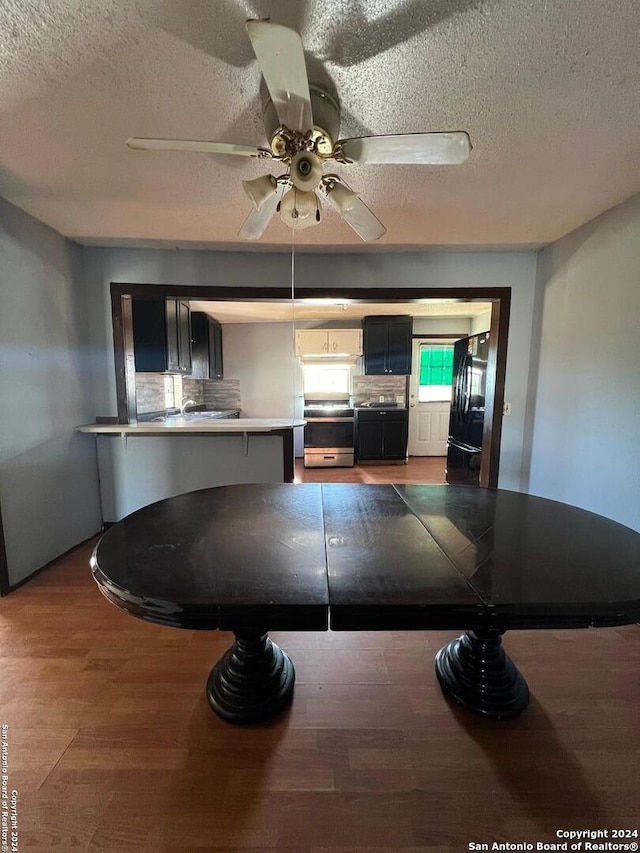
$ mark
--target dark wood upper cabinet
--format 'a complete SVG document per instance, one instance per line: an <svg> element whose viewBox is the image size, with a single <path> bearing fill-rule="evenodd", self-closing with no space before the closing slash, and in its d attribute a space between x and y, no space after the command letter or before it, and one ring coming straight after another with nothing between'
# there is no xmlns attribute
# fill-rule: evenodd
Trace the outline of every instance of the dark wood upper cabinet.
<svg viewBox="0 0 640 853"><path fill-rule="evenodd" d="M192 359L192 369L191 376L195 379L223 379L223 371L222 328L221 324L203 312L191 312Z"/></svg>
<svg viewBox="0 0 640 853"><path fill-rule="evenodd" d="M191 346L190 311L188 303L175 299L133 299L132 304L135 368L137 372L154 372L188 374L191 370Z"/></svg>
<svg viewBox="0 0 640 853"><path fill-rule="evenodd" d="M366 375L409 375L411 371L412 331L412 316L372 316L364 318L363 323L364 339L363 343L364 353L364 371Z"/></svg>

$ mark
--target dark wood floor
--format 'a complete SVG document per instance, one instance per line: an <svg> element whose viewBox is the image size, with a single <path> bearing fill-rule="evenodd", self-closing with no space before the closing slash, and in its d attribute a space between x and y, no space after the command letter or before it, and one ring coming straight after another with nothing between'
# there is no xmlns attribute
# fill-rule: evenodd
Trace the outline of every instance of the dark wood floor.
<svg viewBox="0 0 640 853"><path fill-rule="evenodd" d="M296 482L338 482L361 483L445 483L445 471L446 457L409 457L407 464L383 464L369 463L356 465L352 468L305 468L301 459L296 459L295 470Z"/></svg>
<svg viewBox="0 0 640 853"><path fill-rule="evenodd" d="M464 853L470 841L556 841L557 829L637 828L640 797L638 710L640 706L640 630L636 625L620 629L511 632L504 644L530 683L533 701L522 717L503 723L483 721L448 705L433 674L433 655L452 633L290 633L273 636L292 656L298 676L291 709L268 725L234 729L213 716L203 691L210 667L230 644L230 635L180 630L146 624L119 611L101 597L87 570L91 546L82 546L0 602L0 722L8 726L9 790L17 789L21 853L72 853L78 851L165 853L387 853Z"/></svg>

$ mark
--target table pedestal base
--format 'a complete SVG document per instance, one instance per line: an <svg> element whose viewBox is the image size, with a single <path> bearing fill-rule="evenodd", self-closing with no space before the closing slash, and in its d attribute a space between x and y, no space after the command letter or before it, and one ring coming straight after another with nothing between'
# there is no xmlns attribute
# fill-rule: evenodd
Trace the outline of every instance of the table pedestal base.
<svg viewBox="0 0 640 853"><path fill-rule="evenodd" d="M236 642L212 669L207 682L207 698L214 712L227 721L236 724L248 724L264 721L282 709L292 700L295 677L293 665L287 655L269 639L267 633L246 630L235 632Z"/></svg>
<svg viewBox="0 0 640 853"><path fill-rule="evenodd" d="M436 674L442 690L465 708L481 716L494 719L502 719L516 716L526 708L529 700L529 691L525 680L514 664L504 651L501 644L501 631L490 629L480 629L469 631L439 650L435 659Z"/></svg>

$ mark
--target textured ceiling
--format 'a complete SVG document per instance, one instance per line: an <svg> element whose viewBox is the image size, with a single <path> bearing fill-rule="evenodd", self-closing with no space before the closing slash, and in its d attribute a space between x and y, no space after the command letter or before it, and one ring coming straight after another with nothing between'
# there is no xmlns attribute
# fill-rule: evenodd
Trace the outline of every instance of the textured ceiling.
<svg viewBox="0 0 640 853"><path fill-rule="evenodd" d="M466 129L475 148L462 166L346 166L336 168L386 225L388 232L374 247L536 245L552 241L640 190L640 3L635 0L338 0L328 3L207 0L5 0L0 6L0 195L66 235L85 243L133 245L214 245L246 249L236 234L250 208L240 182L268 171L264 162L199 154L131 151L123 143L130 136L206 139L264 145L259 72L243 24L248 17L266 17L299 30L305 46L310 79L335 87L342 104L341 136ZM334 211L326 210L322 224L295 235L297 247L364 246ZM290 246L292 232L275 218L256 247Z"/></svg>

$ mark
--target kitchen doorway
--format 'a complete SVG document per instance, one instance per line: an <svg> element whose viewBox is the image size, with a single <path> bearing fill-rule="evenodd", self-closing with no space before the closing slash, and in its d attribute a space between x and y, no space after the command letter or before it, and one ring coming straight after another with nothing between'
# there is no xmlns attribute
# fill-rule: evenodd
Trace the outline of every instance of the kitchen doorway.
<svg viewBox="0 0 640 853"><path fill-rule="evenodd" d="M408 457L429 456L444 457L447 453L447 442L449 427L453 365L453 347L456 337L446 338L425 337L413 338L412 369L409 385Z"/></svg>
<svg viewBox="0 0 640 853"><path fill-rule="evenodd" d="M295 299L302 304L326 300L354 305L376 303L384 307L402 303L404 314L412 314L411 305L431 300L442 302L491 302L490 341L487 369L487 380L481 468L479 482L481 486L496 488L498 483L500 447L511 289L507 287L403 287L371 288L365 287L295 287ZM195 285L167 285L112 282L111 289L118 423L136 421L136 391L132 312L132 299L175 298L188 301L251 302L292 305L292 288L282 287Z"/></svg>

